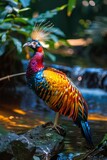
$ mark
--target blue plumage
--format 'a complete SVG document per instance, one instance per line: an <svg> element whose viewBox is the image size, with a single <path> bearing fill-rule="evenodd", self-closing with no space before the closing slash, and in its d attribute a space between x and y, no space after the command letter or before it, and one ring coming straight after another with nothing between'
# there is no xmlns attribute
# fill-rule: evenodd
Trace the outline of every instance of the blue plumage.
<svg viewBox="0 0 107 160"><path fill-rule="evenodd" d="M74 123L80 127L83 134L87 141L89 145L93 146L93 144L91 136L90 128L87 121L88 111L88 106L79 90L78 89L74 84L71 79L70 79L62 72L53 68L45 68L43 62L44 53L42 47L38 41L32 40L32 41L25 44L24 46L28 46L32 48L35 52L35 54L30 61L27 70L26 75L28 84L37 95L43 100L44 100L51 109L58 113L56 116L54 123L54 127L57 128L57 126L59 115L63 115L68 116L68 117L73 119Z"/></svg>
<svg viewBox="0 0 107 160"><path fill-rule="evenodd" d="M83 122L85 121L81 121L81 130L83 135L86 139L88 143L90 146L94 146L93 143L91 135L91 133L89 125L87 121Z"/></svg>

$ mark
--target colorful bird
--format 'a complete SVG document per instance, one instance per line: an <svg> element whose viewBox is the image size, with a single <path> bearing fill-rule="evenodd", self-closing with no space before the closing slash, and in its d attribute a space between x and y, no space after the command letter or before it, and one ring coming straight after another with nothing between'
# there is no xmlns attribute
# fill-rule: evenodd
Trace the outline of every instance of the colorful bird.
<svg viewBox="0 0 107 160"><path fill-rule="evenodd" d="M76 125L80 127L83 134L83 135L88 143L88 144L92 146L93 144L89 125L87 121L88 109L88 107L81 93L80 92L71 80L71 79L66 76L66 74L56 69L47 67L48 68L44 67L43 61L44 55L43 48L39 41L37 40L33 40L24 44L24 47L28 46L34 50L34 55L29 62L26 74L27 80L29 86L40 98L44 100L49 107L56 112L57 112L54 123L54 127L57 127L59 115L64 115L69 117L70 118L72 117L73 120Z"/></svg>

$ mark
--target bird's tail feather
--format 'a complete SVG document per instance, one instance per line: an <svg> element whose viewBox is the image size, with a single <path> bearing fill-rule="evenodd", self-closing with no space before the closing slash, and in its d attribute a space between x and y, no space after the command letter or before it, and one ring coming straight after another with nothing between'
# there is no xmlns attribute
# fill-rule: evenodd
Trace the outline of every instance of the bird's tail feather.
<svg viewBox="0 0 107 160"><path fill-rule="evenodd" d="M82 133L85 138L87 142L90 146L94 146L93 143L91 133L90 128L87 121L83 122L85 121L81 121L81 129Z"/></svg>

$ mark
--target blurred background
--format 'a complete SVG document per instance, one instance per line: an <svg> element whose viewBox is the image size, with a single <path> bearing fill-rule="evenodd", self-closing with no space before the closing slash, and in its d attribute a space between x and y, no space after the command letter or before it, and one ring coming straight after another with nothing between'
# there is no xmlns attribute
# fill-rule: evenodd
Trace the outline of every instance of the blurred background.
<svg viewBox="0 0 107 160"><path fill-rule="evenodd" d="M77 85L84 96L89 106L89 119L95 143L97 145L107 131L107 55L107 0L57 0L5 0L1 0L0 3L0 133L3 134L9 132L9 131L22 132L38 125L54 119L54 112L49 109L27 86L26 82L26 78L24 75L3 80L2 77L13 74L25 72L29 60L33 55L32 51L27 48L23 49L23 44L31 39L36 39L37 36L42 33L42 37L40 40L44 48L45 54L45 65L54 67L66 73L75 83ZM80 153L84 151L84 147L83 144L84 140L81 135L78 135L78 129L72 125L72 121L64 117L60 119L62 125L69 130L67 138L65 142L65 153L69 153L73 152ZM72 144L68 141L72 138L70 132L74 132Z"/></svg>

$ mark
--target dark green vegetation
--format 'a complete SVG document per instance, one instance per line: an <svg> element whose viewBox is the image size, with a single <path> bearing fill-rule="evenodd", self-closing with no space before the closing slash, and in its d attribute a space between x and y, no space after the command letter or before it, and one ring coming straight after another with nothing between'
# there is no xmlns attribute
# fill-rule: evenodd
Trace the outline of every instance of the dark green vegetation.
<svg viewBox="0 0 107 160"><path fill-rule="evenodd" d="M106 67L107 56L106 52L107 48L106 46L107 36L106 32L107 24L107 17L106 19L107 14L106 7L107 5L106 0L102 1L98 0L93 1L83 0L68 0L68 4L65 0L59 2L56 0L48 1L50 0L43 1L35 0L6 0L6 1L0 1L0 61L1 64L0 69L1 71L0 76L4 76L4 75L22 71L20 60L22 59L29 58L28 51L27 54L21 54L26 52L21 50L23 43L29 39L31 34L34 29L35 24L39 24L43 22L51 21L56 26L47 31L51 32L46 43L49 44L49 49L45 54L54 61L56 60L60 63L64 63L66 57L66 64L71 65L76 65L78 64L84 66L95 66ZM87 46L79 46L77 47L69 46L65 39L72 38L82 38L86 39L90 37L92 38L93 42ZM52 49L56 50L54 44L54 43L60 40L61 47L62 45L62 50L55 51L57 54L55 55ZM74 54L67 58L67 53L63 55L63 49L72 49ZM14 66L14 70L10 65L12 62ZM63 56L59 55L61 51ZM8 72L5 71L8 66ZM20 65L19 69L16 65Z"/></svg>
<svg viewBox="0 0 107 160"><path fill-rule="evenodd" d="M1 72L0 73L0 77L4 75L13 73L20 72L22 69L21 63L21 59L26 58L25 54L22 54L22 47L23 43L29 39L31 34L35 27L35 24L40 23L47 20L57 14L57 12L65 8L66 6L67 5L59 7L50 11L46 11L45 13L40 14L37 18L33 17L32 18L32 9L30 8L24 8L22 4L18 1L12 0L7 0L5 1L0 2L0 46L0 68ZM54 28L50 28L49 32L51 32L49 39L50 39L50 45L53 46L53 43L59 39L58 37L60 36L64 37L64 34L60 29L56 28L52 27ZM25 12L27 12L30 16L26 15ZM8 72L7 69L6 69L8 66ZM13 64L12 66L10 65Z"/></svg>

